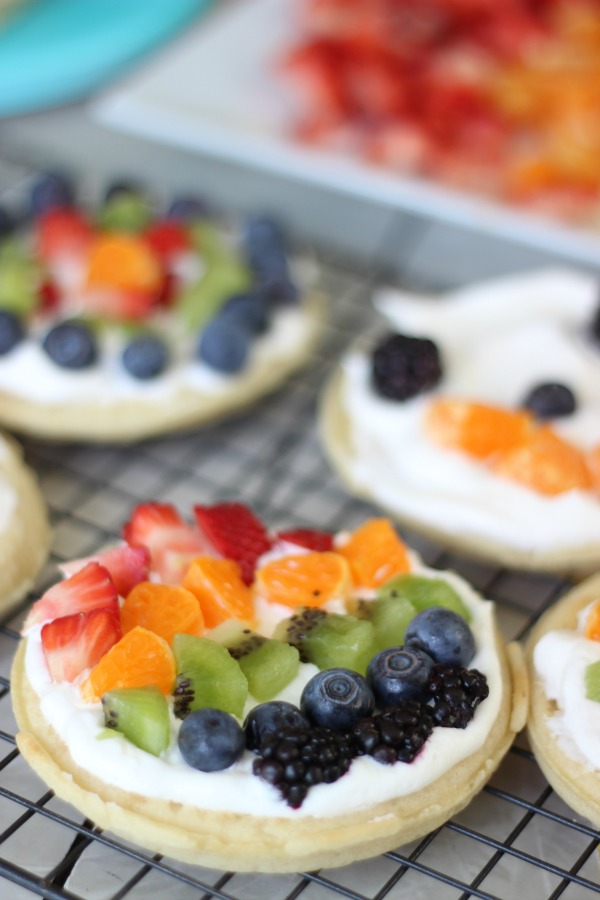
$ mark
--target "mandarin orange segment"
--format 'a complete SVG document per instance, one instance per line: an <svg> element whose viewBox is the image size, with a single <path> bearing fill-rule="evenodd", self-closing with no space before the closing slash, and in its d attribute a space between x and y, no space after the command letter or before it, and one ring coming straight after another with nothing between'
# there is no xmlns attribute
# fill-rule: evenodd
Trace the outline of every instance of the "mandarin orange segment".
<svg viewBox="0 0 600 900"><path fill-rule="evenodd" d="M159 584L146 581L138 584L129 593L121 609L121 621L123 633L127 633L137 626L141 626L161 636L170 645L175 634L179 632L195 635L201 635L204 625L203 618L198 599L188 590L183 587Z"/></svg>
<svg viewBox="0 0 600 900"><path fill-rule="evenodd" d="M168 644L162 637L140 626L136 626L118 641L91 670L81 689L83 699L89 702L98 701L107 691L119 688L142 687L148 685L156 685L166 695L172 691L176 674L174 657Z"/></svg>
<svg viewBox="0 0 600 900"><path fill-rule="evenodd" d="M97 237L92 246L88 262L87 282L89 287L111 287L126 291L131 290L151 291L158 290L162 283L163 275L161 265L148 245L142 240L134 235L118 233L107 233Z"/></svg>
<svg viewBox="0 0 600 900"><path fill-rule="evenodd" d="M329 551L287 556L271 561L257 570L255 578L256 593L271 602L291 607L318 607L335 598L345 599L349 591L351 580L347 561L337 553Z"/></svg>
<svg viewBox="0 0 600 900"><path fill-rule="evenodd" d="M590 475L592 489L600 493L600 445L599 445L589 450L586 456L587 467Z"/></svg>
<svg viewBox="0 0 600 900"><path fill-rule="evenodd" d="M511 479L542 494L555 495L574 489L588 490L593 484L584 454L575 447L560 437L548 426L541 426L530 431L525 439L517 446L507 450L495 457L491 464L495 473Z"/></svg>
<svg viewBox="0 0 600 900"><path fill-rule="evenodd" d="M234 560L201 556L193 560L186 572L182 585L197 598L203 615L205 627L212 628L227 619L233 618L251 621L254 616L254 610L252 594L249 588L243 581L239 564Z"/></svg>
<svg viewBox="0 0 600 900"><path fill-rule="evenodd" d="M410 570L410 563L406 547L387 518L368 520L353 532L348 542L336 549L349 563L353 583L355 587L375 588L383 584L395 575Z"/></svg>
<svg viewBox="0 0 600 900"><path fill-rule="evenodd" d="M486 459L496 452L503 452L521 443L527 434L533 420L531 414L522 410L514 411L479 403L446 398L432 400L427 410L424 422L425 431L433 441L444 447L461 450L479 459Z"/></svg>
<svg viewBox="0 0 600 900"><path fill-rule="evenodd" d="M584 636L588 639L596 641L600 641L600 600L597 600L590 610L586 618L584 628Z"/></svg>

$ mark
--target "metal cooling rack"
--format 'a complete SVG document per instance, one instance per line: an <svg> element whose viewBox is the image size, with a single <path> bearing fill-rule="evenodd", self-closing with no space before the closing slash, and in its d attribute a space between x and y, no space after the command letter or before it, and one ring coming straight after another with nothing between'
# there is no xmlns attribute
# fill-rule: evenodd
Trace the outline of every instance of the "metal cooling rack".
<svg viewBox="0 0 600 900"><path fill-rule="evenodd" d="M48 791L20 757L15 745L9 676L26 602L17 615L0 627L0 898L14 900L37 897L101 900L197 900L214 897L229 900L333 900L336 896L359 900L511 900L527 896L540 900L582 900L600 894L597 848L600 833L566 807L547 784L521 736L490 783L465 811L425 838L377 858L339 869L292 875L235 874L195 867L142 851L100 830ZM230 422L202 431L125 448L44 445L30 440L25 442L26 459L37 471L50 509L55 535L51 560L30 600L56 578L55 563L87 554L116 536L134 503L151 498L174 503L188 511L194 501L209 503L236 497L248 503L274 528L295 524L335 530L360 523L374 509L349 497L329 470L320 451L314 421L317 394L333 362L354 335L374 325L368 297L381 272L360 273L335 261L320 259L323 287L332 299L332 318L320 351L307 370L256 409ZM497 604L501 626L507 639L521 638L534 621L569 586L556 578L498 569L465 561L410 533L407 538L432 566L456 568ZM413 229L398 241L407 263L423 235ZM14 184L17 171L0 163L0 182Z"/></svg>

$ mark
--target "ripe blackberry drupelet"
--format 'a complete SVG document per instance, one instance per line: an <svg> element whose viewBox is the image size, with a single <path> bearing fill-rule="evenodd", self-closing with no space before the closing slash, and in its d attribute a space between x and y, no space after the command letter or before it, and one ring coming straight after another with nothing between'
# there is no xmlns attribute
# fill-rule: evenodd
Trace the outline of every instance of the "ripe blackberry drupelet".
<svg viewBox="0 0 600 900"><path fill-rule="evenodd" d="M420 751L432 732L434 724L428 707L420 701L408 700L389 710L364 719L353 728L351 735L356 751L356 755L369 755L379 762L385 764L400 762L410 763Z"/></svg>
<svg viewBox="0 0 600 900"><path fill-rule="evenodd" d="M443 727L465 728L471 720L479 703L489 695L489 689L485 675L475 669L439 665L434 667L428 686L431 712L434 724Z"/></svg>

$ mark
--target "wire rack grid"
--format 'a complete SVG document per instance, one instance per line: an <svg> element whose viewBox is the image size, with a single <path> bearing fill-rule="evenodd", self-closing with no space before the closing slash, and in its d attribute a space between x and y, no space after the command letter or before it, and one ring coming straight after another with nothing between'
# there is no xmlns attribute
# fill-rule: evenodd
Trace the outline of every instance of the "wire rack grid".
<svg viewBox="0 0 600 900"><path fill-rule="evenodd" d="M339 896L355 900L513 900L526 895L539 900L584 900L600 894L597 848L600 834L566 807L547 784L521 736L486 788L466 809L431 835L377 858L339 869L290 875L266 875L227 873L191 866L151 854L101 831L50 792L21 759L15 744L15 725L10 702L10 669L27 603L56 578L56 562L88 554L117 536L134 503L151 498L174 503L186 512L194 501L210 503L237 497L250 505L274 528L295 524L335 530L352 527L374 511L370 506L349 497L329 470L320 449L315 424L316 398L332 364L353 337L375 325L369 298L378 273L366 275L329 259L320 259L323 288L331 299L331 318L323 343L309 367L277 393L243 416L205 430L123 448L52 445L26 440L26 458L38 473L50 510L54 531L53 554L34 591L14 617L0 626L0 898L18 900L34 897L105 900L221 898L225 900L331 900ZM521 638L544 610L568 587L567 582L545 575L533 575L474 564L412 534L405 535L432 566L456 568L497 604L500 624L507 639Z"/></svg>

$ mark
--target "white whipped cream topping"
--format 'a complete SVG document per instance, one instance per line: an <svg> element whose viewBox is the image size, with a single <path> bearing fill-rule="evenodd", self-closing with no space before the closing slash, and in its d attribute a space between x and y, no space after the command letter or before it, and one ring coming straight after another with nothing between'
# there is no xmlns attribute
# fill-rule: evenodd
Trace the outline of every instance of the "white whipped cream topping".
<svg viewBox="0 0 600 900"><path fill-rule="evenodd" d="M535 670L542 682L545 695L557 704L557 711L550 721L550 725L564 752L577 758L580 754L593 769L600 770L600 703L586 698L585 672L588 665L600 661L600 642L588 639L583 635L583 623L587 609L580 616L580 625L577 631L558 630L546 633L539 641L534 649L533 659Z"/></svg>
<svg viewBox="0 0 600 900"><path fill-rule="evenodd" d="M517 408L534 384L549 381L565 382L575 394L578 406L573 415L551 421L554 430L584 450L600 443L600 350L585 331L598 303L598 282L589 275L559 270L515 276L448 294L442 301L412 296L391 290L380 293L375 304L398 331L418 337L431 337L439 346L443 369L442 382L431 392L402 403L379 398L370 386L370 357L356 349L343 362L343 404L352 431L352 458L348 461L353 479L387 508L418 521L466 535L472 534L524 550L546 551L574 545L600 543L600 501L590 492L576 490L553 496L543 495L492 473L484 465L459 452L441 449L426 437L421 424L428 402L437 394Z"/></svg>
<svg viewBox="0 0 600 900"><path fill-rule="evenodd" d="M76 764L113 786L146 796L196 805L202 808L267 816L292 817L341 815L399 796L410 794L428 785L482 746L498 715L502 694L501 671L494 638L493 604L480 598L462 578L452 572L437 572L418 563L413 571L433 577L445 577L458 592L472 614L471 627L476 639L476 654L470 665L487 675L491 695L477 708L473 719L466 729L436 728L421 752L411 764L382 765L367 757L355 758L349 772L333 784L313 787L299 810L291 810L275 789L251 773L253 754L245 752L241 760L222 772L204 773L191 768L183 761L175 740L179 723L172 718L174 739L169 750L160 759L140 750L117 733L104 740L99 738L106 733L100 704L83 704L76 685L52 683L42 652L39 625L27 634L26 665L27 679L39 697L42 715L67 744ZM303 686L317 670L313 665L301 664L299 675L278 697L298 704Z"/></svg>

